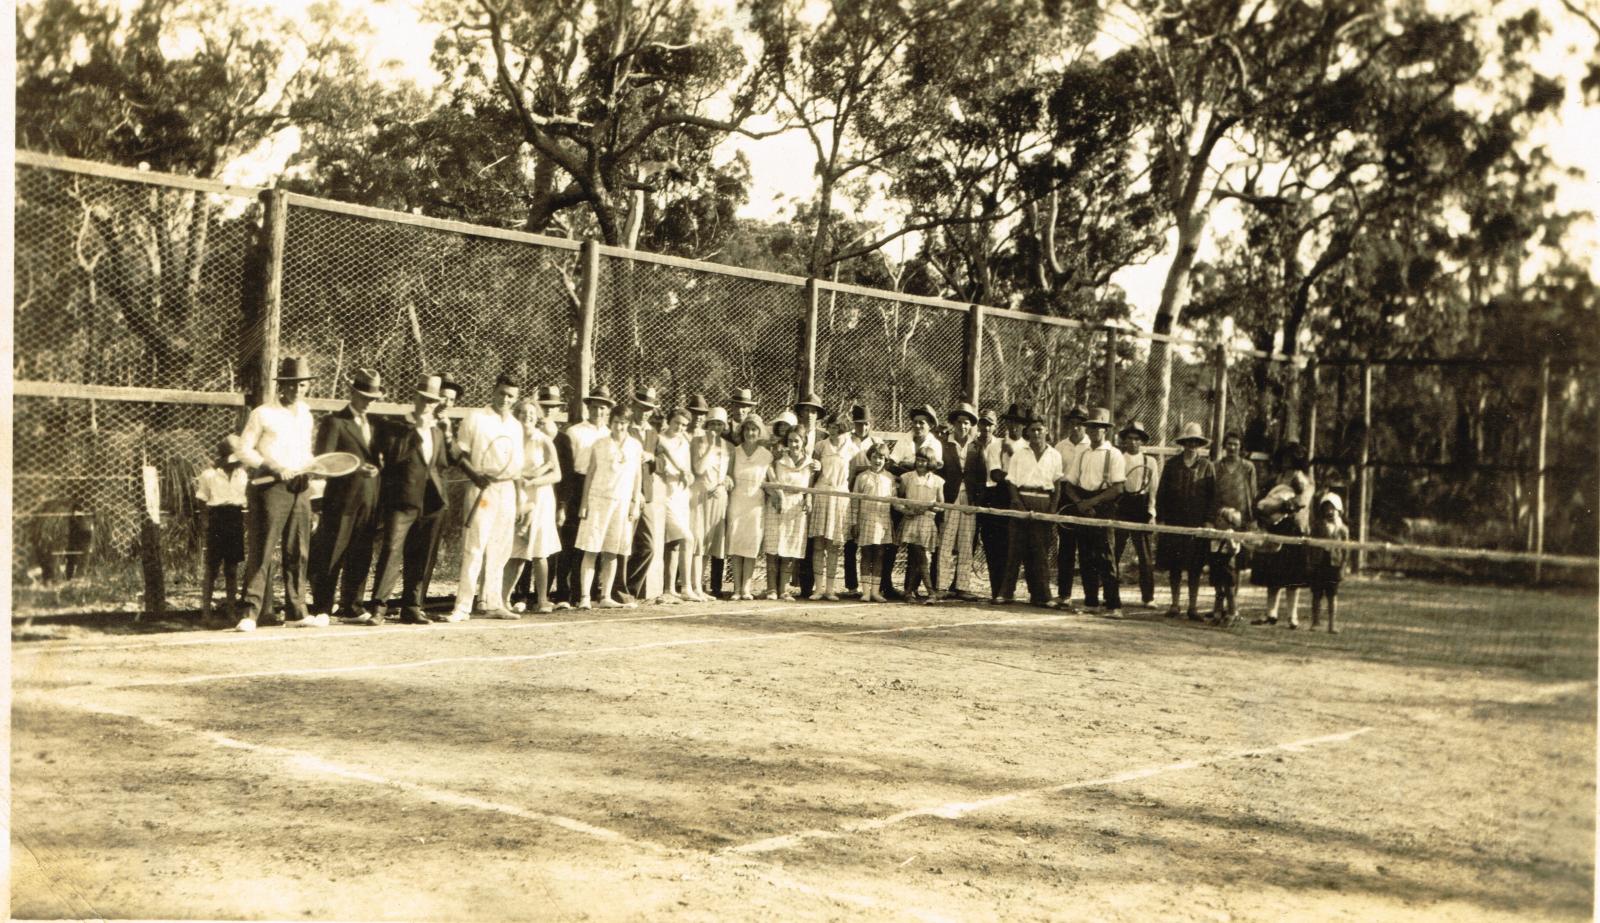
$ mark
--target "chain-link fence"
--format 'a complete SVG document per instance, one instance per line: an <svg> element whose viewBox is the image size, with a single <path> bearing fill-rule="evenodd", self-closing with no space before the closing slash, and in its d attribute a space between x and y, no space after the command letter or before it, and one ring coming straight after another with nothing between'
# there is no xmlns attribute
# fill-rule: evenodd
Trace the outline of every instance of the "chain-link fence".
<svg viewBox="0 0 1600 923"><path fill-rule="evenodd" d="M1027 406L1056 433L1062 418L1074 404L1099 405L1109 401L1104 366L1106 336L1103 332L1076 325L1042 323L1015 312L985 311L981 333L980 390L985 405L1000 411L1014 403Z"/></svg>
<svg viewBox="0 0 1600 923"><path fill-rule="evenodd" d="M942 421L944 411L962 399L963 350L967 317L965 309L888 297L878 297L847 288L819 285L816 386L826 404L843 409L857 403L871 410L876 428L903 433L910 428L910 412L923 405L933 405Z"/></svg>

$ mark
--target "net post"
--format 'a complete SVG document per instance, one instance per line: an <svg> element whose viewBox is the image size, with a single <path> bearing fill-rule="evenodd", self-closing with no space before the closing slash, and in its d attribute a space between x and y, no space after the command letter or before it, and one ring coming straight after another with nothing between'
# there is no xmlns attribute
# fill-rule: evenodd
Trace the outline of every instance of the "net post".
<svg viewBox="0 0 1600 923"><path fill-rule="evenodd" d="M1227 349L1221 341L1215 345L1213 352L1214 370L1214 389L1215 397L1211 425L1211 436L1214 446L1220 446L1225 432L1228 397L1227 366ZM1216 452L1214 447L1211 454L1215 458Z"/></svg>
<svg viewBox="0 0 1600 923"><path fill-rule="evenodd" d="M1542 555L1544 551L1547 450L1550 380L1551 366L1549 356L1541 358L1540 368L1537 458L1534 522L1534 552ZM1542 561L1536 560L1534 564L1534 583L1542 581Z"/></svg>
<svg viewBox="0 0 1600 923"><path fill-rule="evenodd" d="M964 341L963 374L962 399L972 404L975 408L979 406L981 373L983 306L974 302L969 308L966 319Z"/></svg>
<svg viewBox="0 0 1600 923"><path fill-rule="evenodd" d="M802 325L801 350L799 376L799 394L801 399L815 390L817 346L819 333L820 307L820 291L815 278L808 278L805 283L804 290L806 300Z"/></svg>
<svg viewBox="0 0 1600 923"><path fill-rule="evenodd" d="M1318 404L1317 395L1319 387L1319 366L1313 361L1304 373L1310 376L1310 387L1307 395L1309 402L1306 426L1306 444L1308 456L1314 461L1316 457L1317 442Z"/></svg>
<svg viewBox="0 0 1600 923"><path fill-rule="evenodd" d="M1115 328L1107 327L1106 333L1105 381L1106 393L1106 406L1110 410L1112 418L1116 419L1117 407L1117 383L1116 370L1117 332Z"/></svg>
<svg viewBox="0 0 1600 923"><path fill-rule="evenodd" d="M262 191L263 219L264 275L261 302L261 325L262 339L257 370L255 404L264 404L273 399L271 384L276 374L281 327L283 264L286 245L286 231L288 208L288 193L275 188Z"/></svg>
<svg viewBox="0 0 1600 923"><path fill-rule="evenodd" d="M574 422L586 420L586 406L583 398L589 393L594 373L594 338L601 266L599 244L595 239L585 239L580 247L579 264L580 281L579 314L575 340L569 358L569 384L570 392L568 410L569 419Z"/></svg>
<svg viewBox="0 0 1600 923"><path fill-rule="evenodd" d="M1357 517L1358 529L1358 542L1368 542L1372 487L1372 471L1369 465L1371 441L1372 411L1372 365L1363 361L1361 366L1362 434L1359 456L1359 469L1360 500ZM1354 571L1358 573L1366 568L1366 549L1357 550Z"/></svg>

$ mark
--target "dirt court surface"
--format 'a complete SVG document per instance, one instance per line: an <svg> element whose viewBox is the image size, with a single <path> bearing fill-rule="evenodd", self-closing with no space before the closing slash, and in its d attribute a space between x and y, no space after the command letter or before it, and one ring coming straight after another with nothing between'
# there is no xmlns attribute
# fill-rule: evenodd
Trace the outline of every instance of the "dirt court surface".
<svg viewBox="0 0 1600 923"><path fill-rule="evenodd" d="M1408 658L1372 648L1380 623L1483 591L1412 585L1405 589L1351 586L1345 635L1316 641L1268 627L1226 633L1143 613L1121 622L1026 607L725 603L434 626L115 636L98 633L14 644L12 907L13 916L337 920L956 919L986 920L1585 919L1593 911L1595 770L1594 593L1521 594L1514 618L1568 626L1579 647L1559 670Z"/></svg>

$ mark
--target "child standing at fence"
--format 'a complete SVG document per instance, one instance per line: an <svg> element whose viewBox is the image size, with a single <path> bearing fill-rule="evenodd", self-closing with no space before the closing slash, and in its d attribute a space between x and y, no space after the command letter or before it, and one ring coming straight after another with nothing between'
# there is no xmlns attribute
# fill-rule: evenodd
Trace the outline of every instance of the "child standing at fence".
<svg viewBox="0 0 1600 923"><path fill-rule="evenodd" d="M1321 602L1326 601L1329 633L1337 633L1337 594L1347 553L1345 549L1336 548L1310 547L1308 551L1309 582L1312 599L1312 616L1311 627L1314 631L1319 626ZM1319 501L1311 532L1313 538L1349 541L1349 531L1342 519L1342 499L1330 491Z"/></svg>
<svg viewBox="0 0 1600 923"><path fill-rule="evenodd" d="M814 539L812 564L814 579L811 599L835 601L839 598L834 589L834 574L840 550L845 540L851 501L845 497L811 496L810 534ZM842 414L832 413L826 418L825 425L830 435L818 443L815 454L818 466L816 488L845 492L850 490L849 476L858 448L858 443L850 437L850 428Z"/></svg>
<svg viewBox="0 0 1600 923"><path fill-rule="evenodd" d="M856 476L852 492L864 496L853 499L848 534L853 536L860 555L860 582L863 602L884 602L886 598L881 591L879 580L886 550L891 547L894 540L893 526L890 511L890 500L896 496L896 478L885 470L886 454L881 443L874 442L866 450L867 467ZM865 497L885 498L880 500L865 499Z"/></svg>
<svg viewBox="0 0 1600 923"><path fill-rule="evenodd" d="M204 622L211 621L213 588L218 570L223 571L226 592L224 613L232 613L237 602L237 567L244 558L244 511L249 476L225 439L218 447L215 465L202 472L196 479L195 496L202 504L203 525L206 539L201 602L201 617Z"/></svg>
<svg viewBox="0 0 1600 923"><path fill-rule="evenodd" d="M942 457L936 446L925 445L918 448L914 461L914 469L901 475L899 492L904 501L894 505L902 514L899 539L907 551L907 574L904 592L907 603L916 603L925 599L931 601L937 591L929 569L931 551L939 546L939 533L935 513L929 504L943 501L944 478L933 472L934 466L941 463ZM919 599L919 589L925 585L929 596Z"/></svg>
<svg viewBox="0 0 1600 923"><path fill-rule="evenodd" d="M763 546L766 554L769 588L765 598L791 600L795 598L789 587L789 579L806 552L808 495L769 488L765 513ZM803 487L809 486L816 464L806 455L804 433L792 427L785 436L769 475L770 483Z"/></svg>
<svg viewBox="0 0 1600 923"><path fill-rule="evenodd" d="M1214 590L1214 602L1211 622L1219 626L1230 627L1237 623L1237 607L1236 596L1238 565L1241 543L1234 539L1210 539L1208 543L1208 566L1211 584ZM1242 527L1243 516L1240 511L1231 507L1221 507L1210 526L1214 529L1236 531Z"/></svg>

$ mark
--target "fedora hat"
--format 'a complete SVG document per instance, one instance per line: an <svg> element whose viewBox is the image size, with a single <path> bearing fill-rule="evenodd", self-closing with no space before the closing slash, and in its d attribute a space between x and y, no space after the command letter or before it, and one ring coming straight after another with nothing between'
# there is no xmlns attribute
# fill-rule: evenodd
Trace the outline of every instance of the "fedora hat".
<svg viewBox="0 0 1600 923"><path fill-rule="evenodd" d="M536 401L542 407L561 406L564 402L559 385L548 385L538 387L536 394Z"/></svg>
<svg viewBox="0 0 1600 923"><path fill-rule="evenodd" d="M1199 423L1191 421L1185 424L1180 434L1175 440L1180 446L1190 442L1195 442L1202 446L1209 445L1210 440L1204 435Z"/></svg>
<svg viewBox="0 0 1600 923"><path fill-rule="evenodd" d="M659 401L657 390L654 386L636 388L632 397L632 403L652 410L657 408Z"/></svg>
<svg viewBox="0 0 1600 923"><path fill-rule="evenodd" d="M871 416L868 408L860 404L852 405L850 413L850 418L853 423L871 423Z"/></svg>
<svg viewBox="0 0 1600 923"><path fill-rule="evenodd" d="M350 385L357 393L370 398L382 398L385 394L380 372L376 370L362 367L355 372Z"/></svg>
<svg viewBox="0 0 1600 923"><path fill-rule="evenodd" d="M1023 407L1017 403L1012 402L1000 417L1001 422L1008 422L1027 423L1027 418Z"/></svg>
<svg viewBox="0 0 1600 923"><path fill-rule="evenodd" d="M687 404L685 409L692 414L696 414L705 415L710 413L710 408L703 393L695 393ZM726 420L726 416L724 412L724 423Z"/></svg>
<svg viewBox="0 0 1600 923"><path fill-rule="evenodd" d="M440 393L447 389L454 390L458 399L464 396L465 390L454 373L446 371L439 374L441 382L440 387Z"/></svg>
<svg viewBox="0 0 1600 923"><path fill-rule="evenodd" d="M419 381L416 391L416 395L430 402L438 402L443 400L442 392L443 380L440 375L424 375Z"/></svg>
<svg viewBox="0 0 1600 923"><path fill-rule="evenodd" d="M1071 422L1088 423L1090 418L1090 413L1082 405L1074 404L1068 409L1063 418L1064 422L1071 423Z"/></svg>
<svg viewBox="0 0 1600 923"><path fill-rule="evenodd" d="M274 379L278 381L296 381L311 380L315 378L310 369L309 361L303 357L283 357L280 362L278 372Z"/></svg>
<svg viewBox="0 0 1600 923"><path fill-rule="evenodd" d="M735 389L732 397L730 399L728 403L739 406L753 406L757 403L753 395L753 391L747 387Z"/></svg>
<svg viewBox="0 0 1600 923"><path fill-rule="evenodd" d="M975 424L978 422L978 417L975 407L969 402L964 401L959 403L955 409L951 410L947 416L947 421L953 423L959 417L964 415Z"/></svg>
<svg viewBox="0 0 1600 923"><path fill-rule="evenodd" d="M1144 429L1138 420L1130 422L1119 431L1118 436L1125 436L1131 433L1138 436L1145 441L1149 439L1148 432Z"/></svg>
<svg viewBox="0 0 1600 923"><path fill-rule="evenodd" d="M1031 404L1014 405L1008 412L1009 419L1020 423L1026 428L1036 424L1046 425L1046 421L1035 413Z"/></svg>
<svg viewBox="0 0 1600 923"><path fill-rule="evenodd" d="M612 397L609 388L603 383L592 388L589 394L585 396L584 401L586 403L602 404L608 407L614 407L616 403Z"/></svg>
<svg viewBox="0 0 1600 923"><path fill-rule="evenodd" d="M1112 424L1110 409L1103 407L1095 407L1088 413L1087 418L1083 421L1085 426L1099 426L1109 428Z"/></svg>
<svg viewBox="0 0 1600 923"><path fill-rule="evenodd" d="M937 424L938 420L936 413L931 406L926 404L911 410L909 417L913 421L922 416L927 419L930 427Z"/></svg>
<svg viewBox="0 0 1600 923"><path fill-rule="evenodd" d="M824 412L826 409L821 402L821 397L814 392L808 392L802 399L795 404L795 410L797 411L802 408L811 408L820 413Z"/></svg>

